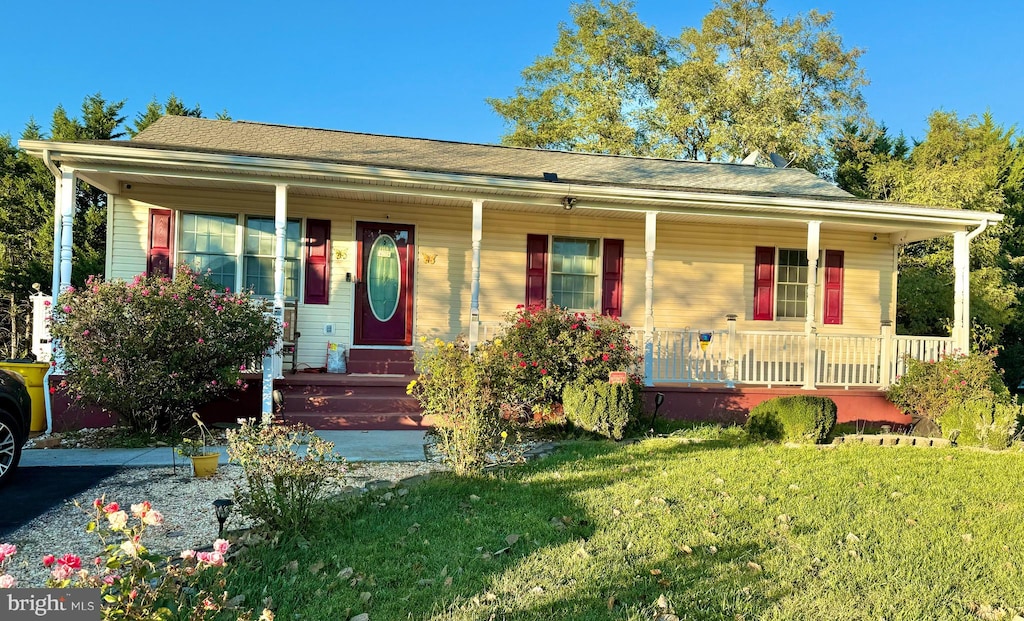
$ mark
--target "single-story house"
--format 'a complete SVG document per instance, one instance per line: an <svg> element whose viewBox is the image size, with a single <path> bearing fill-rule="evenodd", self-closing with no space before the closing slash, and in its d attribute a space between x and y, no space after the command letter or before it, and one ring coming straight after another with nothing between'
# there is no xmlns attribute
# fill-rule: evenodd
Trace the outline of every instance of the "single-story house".
<svg viewBox="0 0 1024 621"><path fill-rule="evenodd" d="M644 374L649 390L669 395L661 414L731 418L768 396L805 391L830 395L840 403L840 420L894 417L880 390L896 379L907 355L927 359L969 347L969 240L1002 217L998 214L861 200L802 169L574 153L388 136L268 124L168 116L126 141L21 141L21 148L45 161L57 180L54 285L69 284L75 178L108 193L106 278L123 278L185 262L206 270L224 287L249 288L275 302L279 318L288 307L296 318L295 365L300 369L324 367L330 342L347 353L347 375L279 374L278 384L289 394L289 412L319 416L322 425L358 425L361 415L372 415L374 425L418 424L415 405L402 400L412 352L419 336L451 338L464 333L473 344L491 336L505 313L520 304L548 304L618 316L632 326L645 353ZM949 338L897 336L894 331L898 252L905 243L942 236L954 237L955 315Z"/></svg>

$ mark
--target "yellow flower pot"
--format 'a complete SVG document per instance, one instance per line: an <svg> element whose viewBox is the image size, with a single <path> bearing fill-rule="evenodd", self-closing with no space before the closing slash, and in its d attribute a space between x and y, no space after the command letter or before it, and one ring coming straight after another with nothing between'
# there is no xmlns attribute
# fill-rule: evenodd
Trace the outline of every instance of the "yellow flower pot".
<svg viewBox="0 0 1024 621"><path fill-rule="evenodd" d="M205 478L213 476L216 472L218 466L220 453L210 453L212 454L196 455L190 456L193 465L195 478Z"/></svg>

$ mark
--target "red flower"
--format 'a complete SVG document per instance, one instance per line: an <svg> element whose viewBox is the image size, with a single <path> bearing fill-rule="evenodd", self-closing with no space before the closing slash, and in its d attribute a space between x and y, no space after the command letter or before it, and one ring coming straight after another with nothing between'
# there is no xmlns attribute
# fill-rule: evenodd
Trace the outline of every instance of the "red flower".
<svg viewBox="0 0 1024 621"><path fill-rule="evenodd" d="M119 511L119 506L117 502L112 502L103 507L104 513L111 513Z"/></svg>
<svg viewBox="0 0 1024 621"><path fill-rule="evenodd" d="M535 367L539 366L537 361L534 361L531 363L533 367Z"/></svg>
<svg viewBox="0 0 1024 621"><path fill-rule="evenodd" d="M81 560L78 556L71 554L66 554L57 560L58 565L65 566L75 570L81 569Z"/></svg>
<svg viewBox="0 0 1024 621"><path fill-rule="evenodd" d="M616 348L615 343L610 343L609 346L610 349L613 350Z"/></svg>
<svg viewBox="0 0 1024 621"><path fill-rule="evenodd" d="M605 354L602 354L602 360L604 361L608 361L610 357L609 356L607 353L603 353Z"/></svg>
<svg viewBox="0 0 1024 621"><path fill-rule="evenodd" d="M519 366L522 367L526 367L527 365L528 364L524 361L520 361Z"/></svg>
<svg viewBox="0 0 1024 621"><path fill-rule="evenodd" d="M541 375L545 375L547 374L547 370L542 368L541 370L540 368L540 373Z"/></svg>
<svg viewBox="0 0 1024 621"><path fill-rule="evenodd" d="M45 567L49 567L53 565L56 561L55 556L48 554L43 557L42 561Z"/></svg>

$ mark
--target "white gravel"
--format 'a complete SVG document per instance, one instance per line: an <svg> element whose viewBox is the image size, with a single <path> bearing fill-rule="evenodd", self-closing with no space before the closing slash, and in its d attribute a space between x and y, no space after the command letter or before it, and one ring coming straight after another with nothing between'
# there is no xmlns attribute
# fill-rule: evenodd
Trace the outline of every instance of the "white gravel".
<svg viewBox="0 0 1024 621"><path fill-rule="evenodd" d="M211 503L218 498L232 498L234 486L244 481L241 467L233 464L221 464L216 475L205 480L192 477L190 468L151 467L125 468L75 497L63 506L54 508L8 535L3 541L17 545L18 552L6 569L19 581L19 587L43 587L48 573L40 561L45 554L77 554L87 562L102 551L98 538L84 530L89 516L73 504L75 500L88 510L94 499L103 496L127 509L129 505L147 500L164 515L164 524L147 528L142 542L152 551L176 556L183 549L197 549L210 546L216 537L218 528ZM350 463L350 472L344 484L360 487L371 481L384 480L393 481L444 469L437 461L413 462L368 462ZM225 526L229 531L247 526L238 514L232 514Z"/></svg>

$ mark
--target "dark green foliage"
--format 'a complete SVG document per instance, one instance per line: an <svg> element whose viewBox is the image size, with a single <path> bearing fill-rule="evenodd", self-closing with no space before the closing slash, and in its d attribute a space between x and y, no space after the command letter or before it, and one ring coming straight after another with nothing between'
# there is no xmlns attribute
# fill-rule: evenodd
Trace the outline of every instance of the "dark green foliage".
<svg viewBox="0 0 1024 621"><path fill-rule="evenodd" d="M799 442L818 442L824 440L835 426L837 418L837 406L830 398L799 395L773 398L758 405L751 411L747 425L748 433L755 437L775 441L781 440Z"/></svg>
<svg viewBox="0 0 1024 621"><path fill-rule="evenodd" d="M971 401L954 405L946 410L938 420L944 437L955 441L958 446L968 446L983 447L996 450L1006 449L1019 427L1019 420L1022 414L1021 406L1016 404L995 403L988 401Z"/></svg>
<svg viewBox="0 0 1024 621"><path fill-rule="evenodd" d="M624 431L630 423L638 418L642 410L641 391L640 386L634 383L614 384L599 380L585 384L569 384L563 392L563 405L566 419L576 427L617 440L622 439Z"/></svg>

